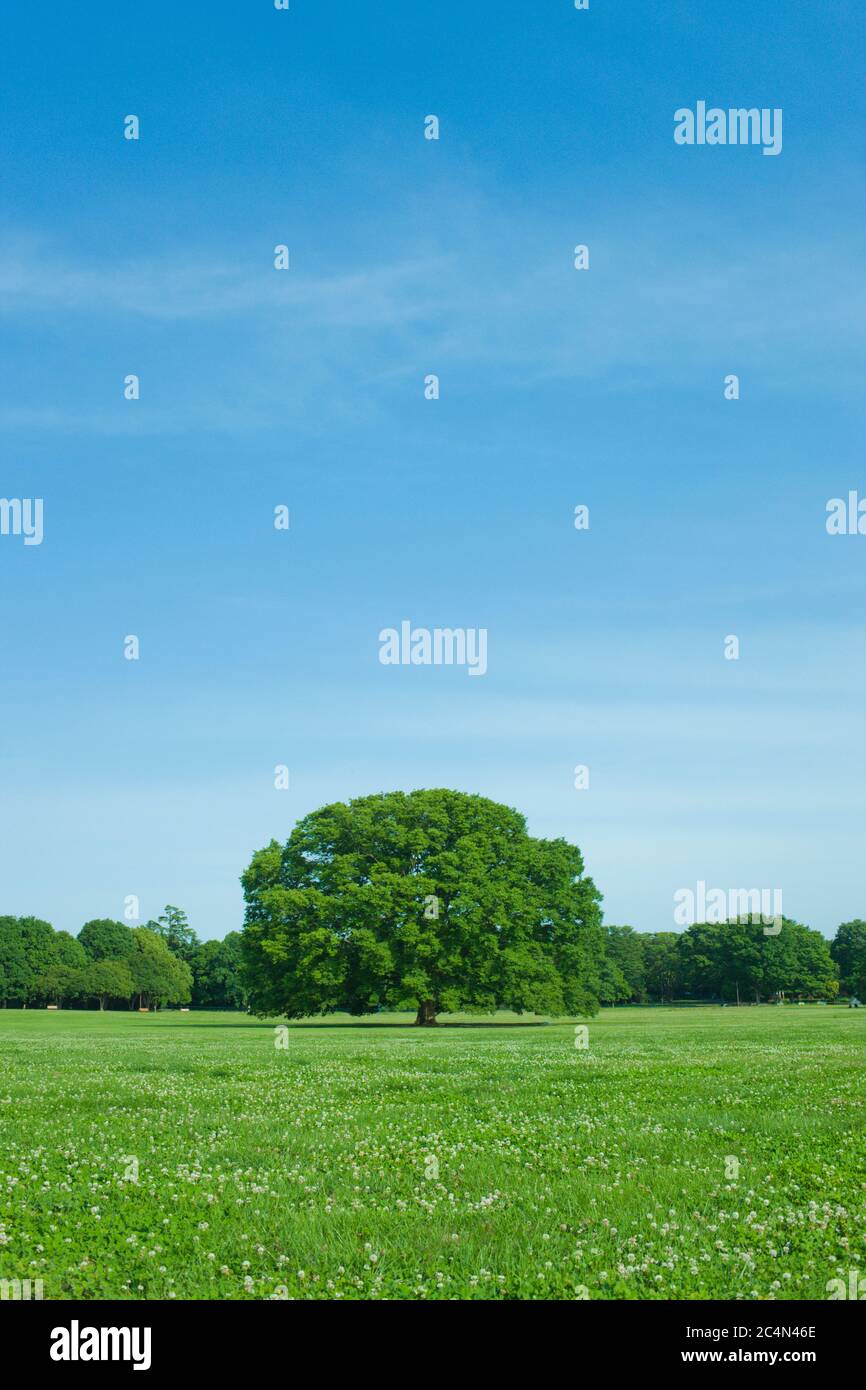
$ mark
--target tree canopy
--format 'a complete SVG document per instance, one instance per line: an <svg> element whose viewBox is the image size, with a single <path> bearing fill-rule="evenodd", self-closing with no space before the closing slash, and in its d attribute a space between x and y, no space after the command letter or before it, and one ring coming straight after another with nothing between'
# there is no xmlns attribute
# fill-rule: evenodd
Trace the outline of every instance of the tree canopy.
<svg viewBox="0 0 866 1390"><path fill-rule="evenodd" d="M139 1004L149 1007L162 1004L187 1002L191 998L192 975L188 965L173 955L161 937L146 927L134 929L134 949L126 963L130 971L135 993L139 999Z"/></svg>
<svg viewBox="0 0 866 1390"><path fill-rule="evenodd" d="M198 944L190 957L190 966L193 976L193 997L199 1007L216 1009L231 1008L238 1009L244 1007L245 999L241 976L242 957L240 932L230 932L221 940L209 940Z"/></svg>
<svg viewBox="0 0 866 1390"><path fill-rule="evenodd" d="M120 959L131 955L134 948L133 930L125 923L110 919L94 919L84 924L79 933L77 938L91 960L96 961Z"/></svg>
<svg viewBox="0 0 866 1390"><path fill-rule="evenodd" d="M694 997L706 996L732 1000L738 997L750 997L757 1001L786 993L815 997L835 993L836 975L828 944L819 933L784 917L778 934L768 933L760 918L745 917L721 923L704 923L692 925L679 939L678 949L681 987Z"/></svg>
<svg viewBox="0 0 866 1390"><path fill-rule="evenodd" d="M247 987L255 1011L298 1017L340 1009L356 1015L382 1008L416 1008L418 1023L434 1022L437 1011L490 1011L498 1008L559 1014L591 1013L598 1007L603 948L598 891L586 875L579 848L564 841L532 838L520 813L483 797L447 790L387 793L329 805L301 819L282 848L275 840L255 854L242 879L246 901L243 949Z"/></svg>
<svg viewBox="0 0 866 1390"><path fill-rule="evenodd" d="M163 939L169 950L180 959L190 963L199 943L195 932L188 922L186 913L182 909L167 904L162 913L156 921L149 921L144 925Z"/></svg>

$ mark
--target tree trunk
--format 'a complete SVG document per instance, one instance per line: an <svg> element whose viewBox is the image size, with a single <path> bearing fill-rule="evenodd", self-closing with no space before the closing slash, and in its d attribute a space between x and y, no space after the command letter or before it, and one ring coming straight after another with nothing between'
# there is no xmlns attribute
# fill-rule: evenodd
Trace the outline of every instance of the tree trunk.
<svg viewBox="0 0 866 1390"><path fill-rule="evenodd" d="M433 1001L424 1001L419 1006L415 1022L416 1025L429 1026L436 1026L436 1008Z"/></svg>

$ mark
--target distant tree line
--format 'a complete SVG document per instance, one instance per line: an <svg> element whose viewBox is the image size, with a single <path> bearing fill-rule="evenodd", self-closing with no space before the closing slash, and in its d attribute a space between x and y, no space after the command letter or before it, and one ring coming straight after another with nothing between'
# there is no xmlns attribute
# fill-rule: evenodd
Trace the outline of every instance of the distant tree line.
<svg viewBox="0 0 866 1390"><path fill-rule="evenodd" d="M681 932L639 933L629 926L605 926L605 960L600 998L603 1004L660 1002L682 999L758 1002L781 999L833 999L840 992L866 999L866 922L857 920L840 925L830 943L818 931L783 917L778 933L757 918L741 918L732 921L694 924Z"/></svg>
<svg viewBox="0 0 866 1390"><path fill-rule="evenodd" d="M85 923L76 937L34 917L0 916L0 1005L13 1007L146 1008L185 1004L212 1009L243 1008L246 999L240 980L240 933L229 933L223 941L199 941L182 910L169 905L158 919L136 928L112 919L96 919Z"/></svg>
<svg viewBox="0 0 866 1390"><path fill-rule="evenodd" d="M182 910L169 905L158 919L134 928L113 919L87 921L76 937L34 917L0 916L0 1007L149 1008L186 1004L206 1009L244 1009L250 1001L251 973L244 963L242 934L232 931L222 940L199 941ZM866 999L866 921L856 920L841 925L830 943L817 931L784 917L779 932L768 934L760 920L744 918L729 922L696 924L681 932L640 933L629 926L602 926L600 950L593 963L593 990L601 1004L666 1003L683 999L751 1003L779 999L833 999L840 993ZM271 1005L278 1012L282 1000Z"/></svg>

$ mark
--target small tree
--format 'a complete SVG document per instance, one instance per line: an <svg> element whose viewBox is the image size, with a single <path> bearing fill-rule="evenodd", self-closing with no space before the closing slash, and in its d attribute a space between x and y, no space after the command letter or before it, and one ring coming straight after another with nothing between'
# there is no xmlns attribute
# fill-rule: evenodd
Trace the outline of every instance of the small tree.
<svg viewBox="0 0 866 1390"><path fill-rule="evenodd" d="M79 996L80 971L59 962L53 962L40 976L36 977L31 994L33 1000L40 1000L60 1007L63 1003Z"/></svg>
<svg viewBox="0 0 866 1390"><path fill-rule="evenodd" d="M135 949L128 962L134 986L134 993L138 995L140 1008L147 1001L147 1007L158 1007L162 1004L188 1002L191 994L192 976L188 966L173 955L159 935L144 927L134 929Z"/></svg>
<svg viewBox="0 0 866 1390"><path fill-rule="evenodd" d="M129 1001L135 992L135 983L127 960L103 960L90 962L81 973L80 986L80 997L98 1001L100 1011L104 1010L109 999Z"/></svg>
<svg viewBox="0 0 866 1390"><path fill-rule="evenodd" d="M186 913L173 905L167 905L156 922L150 920L145 926L162 938L172 954L189 964L199 943L195 932L189 925Z"/></svg>

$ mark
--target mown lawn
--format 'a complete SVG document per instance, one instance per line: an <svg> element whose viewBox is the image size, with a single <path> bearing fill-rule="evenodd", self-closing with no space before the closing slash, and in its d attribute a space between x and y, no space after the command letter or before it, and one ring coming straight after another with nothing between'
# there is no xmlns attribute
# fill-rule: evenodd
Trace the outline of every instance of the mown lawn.
<svg viewBox="0 0 866 1390"><path fill-rule="evenodd" d="M412 1028L406 1015L292 1025L282 1039L273 1025L239 1015L0 1011L0 1278L42 1278L45 1298L477 1298L482 1299L827 1298L827 1281L866 1269L866 1013L826 1007L615 1010L589 1022L589 1048L575 1048L575 1023L481 1027Z"/></svg>

